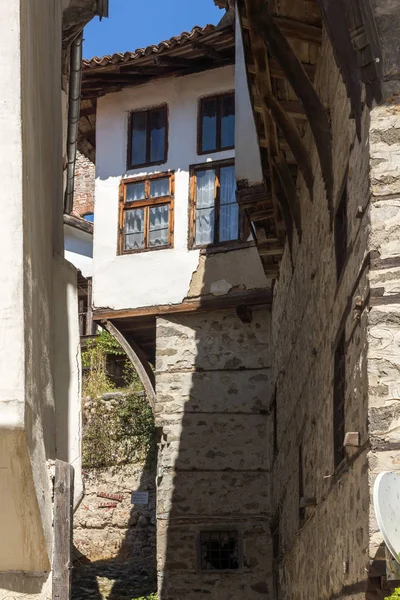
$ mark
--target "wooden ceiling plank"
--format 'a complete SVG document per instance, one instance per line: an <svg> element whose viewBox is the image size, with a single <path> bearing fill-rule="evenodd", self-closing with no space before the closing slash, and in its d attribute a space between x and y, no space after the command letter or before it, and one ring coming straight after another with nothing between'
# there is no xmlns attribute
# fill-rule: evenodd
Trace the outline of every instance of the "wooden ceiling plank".
<svg viewBox="0 0 400 600"><path fill-rule="evenodd" d="M281 66L285 72L289 82L303 106L308 119L317 149L327 195L328 206L331 219L333 218L333 177L332 154L332 143L330 125L328 115L319 97L296 55L285 36L270 13L265 3L261 0L246 0L258 6L257 32Z"/></svg>
<svg viewBox="0 0 400 600"><path fill-rule="evenodd" d="M322 36L322 30L320 27L285 17L274 15L273 17L285 35L291 38L301 40L318 46L321 44ZM244 28L249 29L249 22L248 18L244 17L242 23Z"/></svg>

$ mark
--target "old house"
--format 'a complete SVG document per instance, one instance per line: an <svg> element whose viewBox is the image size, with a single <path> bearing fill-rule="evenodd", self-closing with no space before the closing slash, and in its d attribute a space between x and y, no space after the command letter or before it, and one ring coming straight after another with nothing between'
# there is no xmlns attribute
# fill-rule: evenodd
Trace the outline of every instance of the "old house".
<svg viewBox="0 0 400 600"><path fill-rule="evenodd" d="M73 140L66 132L73 133L72 91L79 97L78 80L70 66L74 56L80 66L81 30L95 14L104 14L107 3L90 0L24 0L1 2L0 37L2 41L0 64L0 166L3 206L1 242L1 281L0 442L0 478L1 500L0 523L0 594L1 598L52 597L51 580L52 565L59 557L59 549L54 544L53 481L55 460L59 459L76 467L76 502L81 495L80 472L80 383L79 341L76 288L76 271L63 257L63 218L66 181L73 173ZM64 568L62 578L69 573Z"/></svg>
<svg viewBox="0 0 400 600"><path fill-rule="evenodd" d="M93 276L94 317L120 341L140 373L155 414L159 433L157 508L159 593L162 600L209 598L324 600L335 598L376 600L388 596L384 549L373 514L371 491L374 478L380 470L398 468L398 331L399 95L398 8L395 2L345 0L238 0L215 0L226 12L218 27L198 28L146 49L84 61L82 144L96 156L96 189Z"/></svg>

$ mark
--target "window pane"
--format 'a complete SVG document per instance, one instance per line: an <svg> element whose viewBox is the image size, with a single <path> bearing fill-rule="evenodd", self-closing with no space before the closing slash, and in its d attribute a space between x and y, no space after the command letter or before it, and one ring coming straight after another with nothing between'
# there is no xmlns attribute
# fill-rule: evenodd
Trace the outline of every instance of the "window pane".
<svg viewBox="0 0 400 600"><path fill-rule="evenodd" d="M131 114L132 122L131 159L132 165L138 165L146 163L146 131L147 117L146 110L142 112L136 112Z"/></svg>
<svg viewBox="0 0 400 600"><path fill-rule="evenodd" d="M144 209L135 209L131 210L125 211L125 250L144 248Z"/></svg>
<svg viewBox="0 0 400 600"><path fill-rule="evenodd" d="M222 97L221 120L221 148L233 147L235 143L235 109L234 94Z"/></svg>
<svg viewBox="0 0 400 600"><path fill-rule="evenodd" d="M197 179L196 190L196 208L202 208L214 206L215 190L215 173L214 169L209 169L205 170L200 170L196 172Z"/></svg>
<svg viewBox="0 0 400 600"><path fill-rule="evenodd" d="M214 150L216 149L217 129L217 98L209 99L202 100L201 106L202 110L202 121L201 125L202 129L202 151Z"/></svg>
<svg viewBox="0 0 400 600"><path fill-rule="evenodd" d="M214 206L209 208L201 209L196 210L196 228L195 241L196 245L200 245L209 244L214 242Z"/></svg>
<svg viewBox="0 0 400 600"><path fill-rule="evenodd" d="M235 191L236 186L235 177L235 168L233 165L228 167L221 167L220 172L220 200L221 204L226 204L236 202Z"/></svg>
<svg viewBox="0 0 400 600"><path fill-rule="evenodd" d="M140 182L138 183L131 183L126 185L126 202L131 202L145 199L145 182Z"/></svg>
<svg viewBox="0 0 400 600"><path fill-rule="evenodd" d="M150 111L150 162L164 161L166 159L165 154L166 117L166 110L164 108Z"/></svg>
<svg viewBox="0 0 400 600"><path fill-rule="evenodd" d="M229 205L221 205L220 210L220 216L219 239L220 242L234 240L238 240L239 212L239 208L237 202Z"/></svg>
<svg viewBox="0 0 400 600"><path fill-rule="evenodd" d="M228 167L221 167L220 172L220 212L219 235L219 242L228 241L238 239L239 219L239 208L236 201L235 190L236 186L235 179L235 169L233 165Z"/></svg>
<svg viewBox="0 0 400 600"><path fill-rule="evenodd" d="M169 178L150 180L150 197L155 198L153 197L169 196L170 190Z"/></svg>
<svg viewBox="0 0 400 600"><path fill-rule="evenodd" d="M149 243L149 247L168 245L168 235L169 213L169 205L163 205L150 208L150 222Z"/></svg>

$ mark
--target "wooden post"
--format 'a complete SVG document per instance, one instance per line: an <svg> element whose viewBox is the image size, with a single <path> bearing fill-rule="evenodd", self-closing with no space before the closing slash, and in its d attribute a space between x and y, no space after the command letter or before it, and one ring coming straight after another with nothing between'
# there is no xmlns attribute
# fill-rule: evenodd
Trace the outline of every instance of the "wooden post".
<svg viewBox="0 0 400 600"><path fill-rule="evenodd" d="M71 572L72 568L71 555L73 523L73 500L74 478L74 468L69 464L60 460L56 460L55 467L54 504L54 548L53 565L52 596L53 600L69 600L71 595Z"/></svg>

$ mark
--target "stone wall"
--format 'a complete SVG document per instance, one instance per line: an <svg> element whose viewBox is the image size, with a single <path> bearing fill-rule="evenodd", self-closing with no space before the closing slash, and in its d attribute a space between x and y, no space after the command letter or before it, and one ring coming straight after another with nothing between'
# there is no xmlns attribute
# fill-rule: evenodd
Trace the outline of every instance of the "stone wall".
<svg viewBox="0 0 400 600"><path fill-rule="evenodd" d="M334 195L335 211L347 183L347 214L348 234L347 253L342 274L337 282L335 251L335 239L316 151L309 130L304 137L309 149L315 175L313 204L302 180L298 180L303 224L303 237L300 245L295 239L292 260L286 247L275 292L272 311L272 361L273 379L276 383L277 414L276 449L272 473L272 511L275 518L275 578L282 600L327 600L332 598L365 599L366 589L375 587L368 579L368 562L370 493L368 479L368 356L367 311L369 260L370 219L369 156L368 145L369 113L364 109L362 143L357 140L354 121L349 120L350 105L327 38L324 34L320 61L316 75L316 89L330 113L333 139ZM360 446L346 449L346 458L335 469L333 420L334 366L335 347L344 332L346 353L345 432L359 432ZM300 505L301 498L309 499L305 508Z"/></svg>
<svg viewBox="0 0 400 600"><path fill-rule="evenodd" d="M77 150L77 155L75 171L75 180L74 199L73 212L81 216L94 212L95 184L95 164Z"/></svg>
<svg viewBox="0 0 400 600"><path fill-rule="evenodd" d="M156 591L156 463L154 449L146 455L140 450L132 464L126 464L126 457L132 455L132 449L127 447L125 439L118 444L115 438L116 427L110 414L123 408L127 395L117 391L94 400L86 397L83 406L84 440L83 455L93 463L93 450L85 450L86 443L94 444L94 450L98 449L100 461L105 459L108 464L111 458L116 464L98 468L83 467L84 497L74 516L74 528L75 564L72 596L76 600L101 596L107 598L111 595L132 598ZM96 441L85 437L85 431L97 410L103 423L108 423L106 437ZM147 492L149 501L141 505L132 503L132 492ZM104 444L109 436L109 451L104 453Z"/></svg>
<svg viewBox="0 0 400 600"><path fill-rule="evenodd" d="M203 594L212 600L256 599L267 594L271 587L270 569L271 547L269 529L269 476L272 452L272 422L269 414L271 357L269 340L270 314L267 309L253 308L251 324L241 322L234 309L157 319L156 420L159 436L157 504L157 556L159 580L158 590L161 600L191 600ZM201 531L237 531L239 535L239 569L230 571L204 570L200 568L199 536Z"/></svg>

